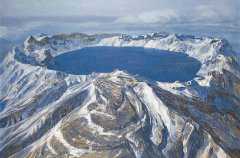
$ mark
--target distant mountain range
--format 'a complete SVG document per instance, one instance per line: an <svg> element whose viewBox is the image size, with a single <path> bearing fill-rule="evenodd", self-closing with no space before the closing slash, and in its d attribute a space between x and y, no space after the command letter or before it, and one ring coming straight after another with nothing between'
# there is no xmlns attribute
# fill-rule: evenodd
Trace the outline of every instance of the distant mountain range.
<svg viewBox="0 0 240 158"><path fill-rule="evenodd" d="M2 61L5 56L6 55L8 51L10 51L13 46L12 42L9 41L2 38L0 38L0 61Z"/></svg>

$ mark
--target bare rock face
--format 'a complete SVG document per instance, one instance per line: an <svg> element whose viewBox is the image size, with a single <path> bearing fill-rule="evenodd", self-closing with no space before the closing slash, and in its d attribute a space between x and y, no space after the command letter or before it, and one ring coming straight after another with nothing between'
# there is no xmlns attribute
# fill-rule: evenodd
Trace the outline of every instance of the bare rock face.
<svg viewBox="0 0 240 158"><path fill-rule="evenodd" d="M204 158L238 158L240 154L240 72L239 62L224 41L213 39L198 38L186 36L179 36L156 33L150 35L135 37L125 35L121 36L115 35L98 35L92 36L83 34L61 35L39 39L35 37L29 38L25 43L25 47L8 54L0 66L0 158L10 157L15 158L54 158L58 157L67 158L153 158L161 157L172 158ZM70 50L90 45L133 46L153 47L163 49L183 51L201 61L202 66L199 72L199 77L185 83L176 82L172 83L165 83L142 80L125 72L116 70L110 73L93 73L89 75L73 75L46 69L45 65L56 55ZM44 52L50 45L60 41L69 41L56 49L51 48ZM46 62L39 61L36 54L47 55ZM91 36L92 40L88 41Z"/></svg>

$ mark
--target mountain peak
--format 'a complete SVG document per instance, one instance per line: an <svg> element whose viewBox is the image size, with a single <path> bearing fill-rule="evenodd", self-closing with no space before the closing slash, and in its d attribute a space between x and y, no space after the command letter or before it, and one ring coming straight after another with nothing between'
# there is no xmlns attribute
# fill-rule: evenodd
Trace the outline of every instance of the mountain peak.
<svg viewBox="0 0 240 158"><path fill-rule="evenodd" d="M202 38L180 35L171 35L158 33L136 36L124 35L87 35L83 34L71 35L55 35L42 38L29 37L25 42L23 48L15 48L13 53L9 53L0 66L0 155L4 157L16 157L20 158L29 157L58 157L64 155L74 157L140 157L144 158L165 157L171 158L180 156L187 157L230 157L237 158L240 153L239 115L240 107L240 70L239 63L232 57L234 53L228 43L224 40L212 38ZM179 82L180 81L170 82L151 81L131 74L123 70L116 70L112 72L101 72L82 75L48 69L48 64L61 54L70 54L74 50L82 50L87 47L104 47L133 47L134 48L165 50L173 55L181 54L192 57L200 62L201 66L195 77L189 81ZM174 63L165 63L169 69L174 67L169 65L178 64ZM116 60L122 60L119 56ZM166 72L159 75L166 75Z"/></svg>

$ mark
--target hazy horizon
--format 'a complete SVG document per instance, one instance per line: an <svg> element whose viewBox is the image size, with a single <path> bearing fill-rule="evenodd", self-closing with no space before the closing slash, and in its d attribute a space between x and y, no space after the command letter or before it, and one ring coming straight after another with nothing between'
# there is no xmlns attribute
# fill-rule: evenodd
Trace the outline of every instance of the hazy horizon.
<svg viewBox="0 0 240 158"><path fill-rule="evenodd" d="M46 0L35 1L25 0L20 1L14 0L2 0L0 7L0 37L12 40L22 40L31 34L48 33L46 34L65 33L75 32L92 33L135 33L158 32L181 33L200 36L214 36L228 39L237 50L240 46L240 12L240 1L236 0L204 0L200 1L190 0L140 0L142 1L134 0L111 1L109 0L103 2L99 0L88 1L86 0L71 0L67 1L59 0L46 1Z"/></svg>

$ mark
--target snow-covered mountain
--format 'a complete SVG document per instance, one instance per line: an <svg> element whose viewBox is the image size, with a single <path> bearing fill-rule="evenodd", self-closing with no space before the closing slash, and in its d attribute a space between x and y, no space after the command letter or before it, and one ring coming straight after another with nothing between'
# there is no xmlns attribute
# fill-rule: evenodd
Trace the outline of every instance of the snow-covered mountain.
<svg viewBox="0 0 240 158"><path fill-rule="evenodd" d="M239 57L234 53L226 40L207 37L199 38L191 36L157 33L136 36L113 34L103 34L89 35L77 33L73 34L64 34L49 36L30 36L24 43L22 47L14 48L0 64L0 157L24 158L29 157L66 157L97 158L112 157L117 158L140 157L147 158L166 157L170 158L181 157L191 158L196 157L222 158L227 157L239 158L240 153L240 74ZM183 53L200 61L201 67L197 74L199 76L188 82L164 82L143 80L126 72L117 70L110 73L93 73L89 75L74 75L47 69L47 65L58 55L74 50L93 46L137 47L153 48Z"/></svg>
<svg viewBox="0 0 240 158"><path fill-rule="evenodd" d="M12 46L13 46L12 42L9 41L5 39L1 38L0 39L0 62L1 62L7 53L9 51L10 51Z"/></svg>

